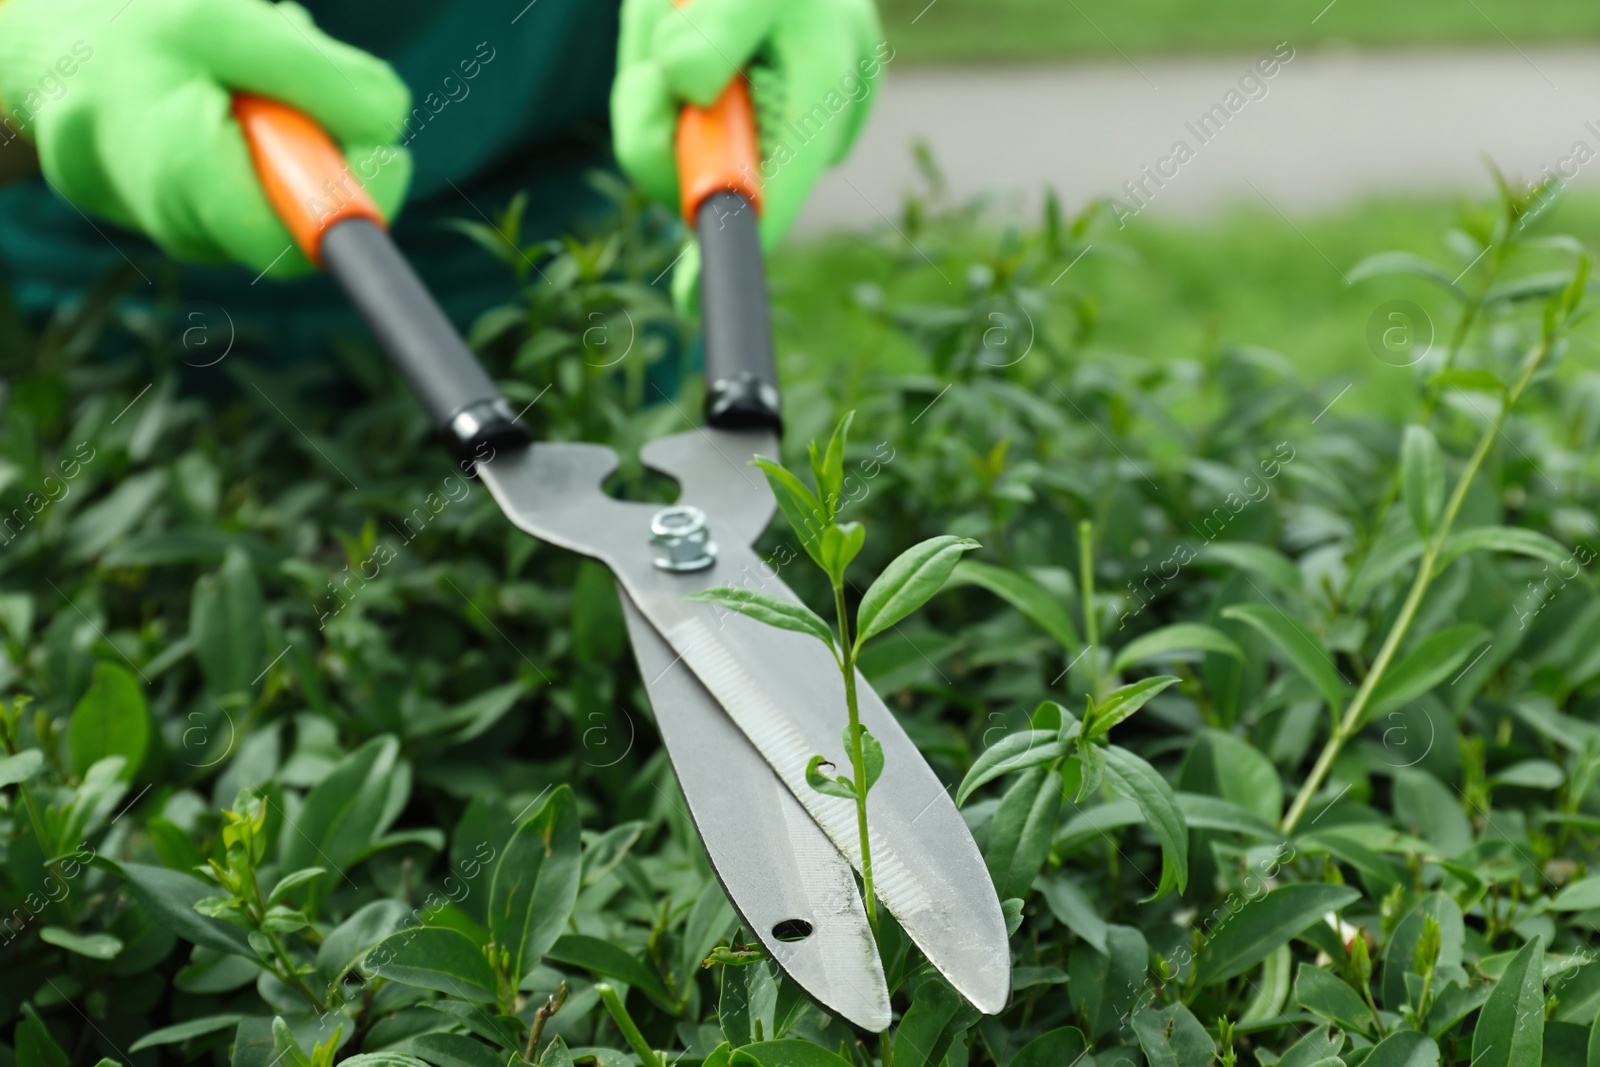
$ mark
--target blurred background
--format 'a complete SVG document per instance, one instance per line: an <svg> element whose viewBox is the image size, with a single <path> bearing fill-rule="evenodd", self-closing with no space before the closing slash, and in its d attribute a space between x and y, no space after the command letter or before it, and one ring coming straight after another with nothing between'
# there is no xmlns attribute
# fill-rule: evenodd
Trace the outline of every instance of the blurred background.
<svg viewBox="0 0 1600 1067"><path fill-rule="evenodd" d="M1068 215L1098 210L1081 256L1044 288L1054 299L1070 288L1082 295L1085 348L1097 357L1210 361L1228 345L1278 352L1326 394L1388 418L1407 416L1416 361L1441 352L1464 294L1496 283L1481 261L1495 200L1513 196L1519 233L1532 239L1518 268L1545 269L1534 249L1559 234L1600 241L1600 5L1581 0L1216 0L1155 0L1134 4L1068 0L885 0L882 8L891 60L876 106L852 156L825 178L776 264L781 306L796 309L794 343L818 357L859 348L875 295L936 304L948 296L949 271L932 269L942 244L914 233L919 219L958 210L974 221L973 234L1048 229L1047 194ZM1361 264L1391 250L1438 264L1431 281L1416 271L1370 275ZM849 235L872 231L922 250L902 263L874 257ZM1395 300L1410 301L1403 353L1375 350ZM915 366L915 354L892 336L872 341L875 360ZM1600 353L1592 324L1573 337L1581 361ZM856 301L837 300L841 279L856 286Z"/></svg>
<svg viewBox="0 0 1600 1067"><path fill-rule="evenodd" d="M807 232L878 222L916 173L908 145L925 141L958 199L980 193L1011 194L1030 206L1047 183L1067 197L1117 196L1136 209L1127 188L1183 141L1197 154L1159 184L1143 179L1149 211L1192 218L1238 201L1294 212L1327 209L1385 192L1482 191L1487 158L1512 178L1530 181L1552 172L1580 186L1592 184L1600 168L1585 166L1600 149L1600 53L1588 45L1600 28L1600 6L1580 0L1412 0L1403 4L1376 0L1152 0L1134 5L1084 0L885 0L881 7L893 55L886 87L856 154L826 183L803 219ZM1241 90L1239 83L1263 58L1280 60L1274 73ZM1202 128L1200 118L1219 104L1230 113Z"/></svg>

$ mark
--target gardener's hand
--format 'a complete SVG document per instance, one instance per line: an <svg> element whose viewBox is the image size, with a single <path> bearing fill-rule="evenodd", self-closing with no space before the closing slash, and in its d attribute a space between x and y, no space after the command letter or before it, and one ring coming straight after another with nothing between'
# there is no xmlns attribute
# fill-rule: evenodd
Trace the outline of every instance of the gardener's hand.
<svg viewBox="0 0 1600 1067"><path fill-rule="evenodd" d="M866 118L874 86L894 53L883 39L873 0L695 0L679 8L670 0L622 0L618 69L611 100L615 153L622 168L647 195L675 207L679 201L674 141L678 111L685 102L709 105L738 71L747 68L761 125L763 208L761 231L764 246L770 249L792 224L823 170L844 158ZM680 261L673 280L674 297L683 311L691 305L699 264L698 249L690 247Z"/></svg>
<svg viewBox="0 0 1600 1067"><path fill-rule="evenodd" d="M173 257L197 261L236 261L279 277L311 267L272 212L254 175L250 154L230 110L232 89L275 97L308 112L343 145L352 170L388 216L399 207L412 169L406 150L391 145L409 108L409 91L386 63L320 32L300 4L262 0L6 0L0 4L0 98L10 130L0 129L0 138L22 135L35 143L46 181L83 211L144 232Z"/></svg>

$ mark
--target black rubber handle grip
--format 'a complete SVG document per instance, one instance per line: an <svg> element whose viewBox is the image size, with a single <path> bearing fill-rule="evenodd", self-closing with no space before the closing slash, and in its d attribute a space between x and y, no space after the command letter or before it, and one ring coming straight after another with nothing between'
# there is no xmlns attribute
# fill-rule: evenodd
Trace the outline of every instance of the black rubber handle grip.
<svg viewBox="0 0 1600 1067"><path fill-rule="evenodd" d="M696 213L696 230L702 257L700 287L705 359L706 394L705 415L708 424L725 429L781 429L781 413L764 264L760 245L756 210L745 197L733 191L719 191L704 198Z"/></svg>
<svg viewBox="0 0 1600 1067"><path fill-rule="evenodd" d="M459 455L482 458L483 446L511 448L529 443L530 437L507 402L385 231L365 218L349 218L330 227L319 244L323 263L361 314L430 417Z"/></svg>

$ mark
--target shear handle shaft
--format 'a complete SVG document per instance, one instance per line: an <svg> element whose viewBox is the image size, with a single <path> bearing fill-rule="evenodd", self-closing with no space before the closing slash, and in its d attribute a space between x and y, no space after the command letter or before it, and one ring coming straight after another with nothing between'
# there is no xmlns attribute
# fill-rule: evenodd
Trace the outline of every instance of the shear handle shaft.
<svg viewBox="0 0 1600 1067"><path fill-rule="evenodd" d="M380 211L349 171L342 154L326 132L305 113L275 100L239 92L232 103L268 201L307 257L327 270L343 288L449 445L461 456L485 459L496 449L524 444L530 439L506 401L389 237Z"/></svg>
<svg viewBox="0 0 1600 1067"><path fill-rule="evenodd" d="M754 110L743 75L735 77L711 106L684 106L677 127L676 150L683 217L695 227L702 258L700 288L705 358L707 423L722 429L781 429L780 403L758 221L762 208L759 174L760 154Z"/></svg>

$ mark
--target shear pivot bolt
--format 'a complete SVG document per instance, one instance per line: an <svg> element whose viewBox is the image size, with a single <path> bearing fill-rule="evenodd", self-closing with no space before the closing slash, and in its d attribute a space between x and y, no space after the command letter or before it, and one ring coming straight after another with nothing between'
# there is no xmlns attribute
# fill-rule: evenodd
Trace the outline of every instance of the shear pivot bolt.
<svg viewBox="0 0 1600 1067"><path fill-rule="evenodd" d="M650 535L654 565L660 569L676 572L696 571L711 566L715 560L717 549L711 537L706 514L701 510L690 505L676 505L657 512L651 520Z"/></svg>

